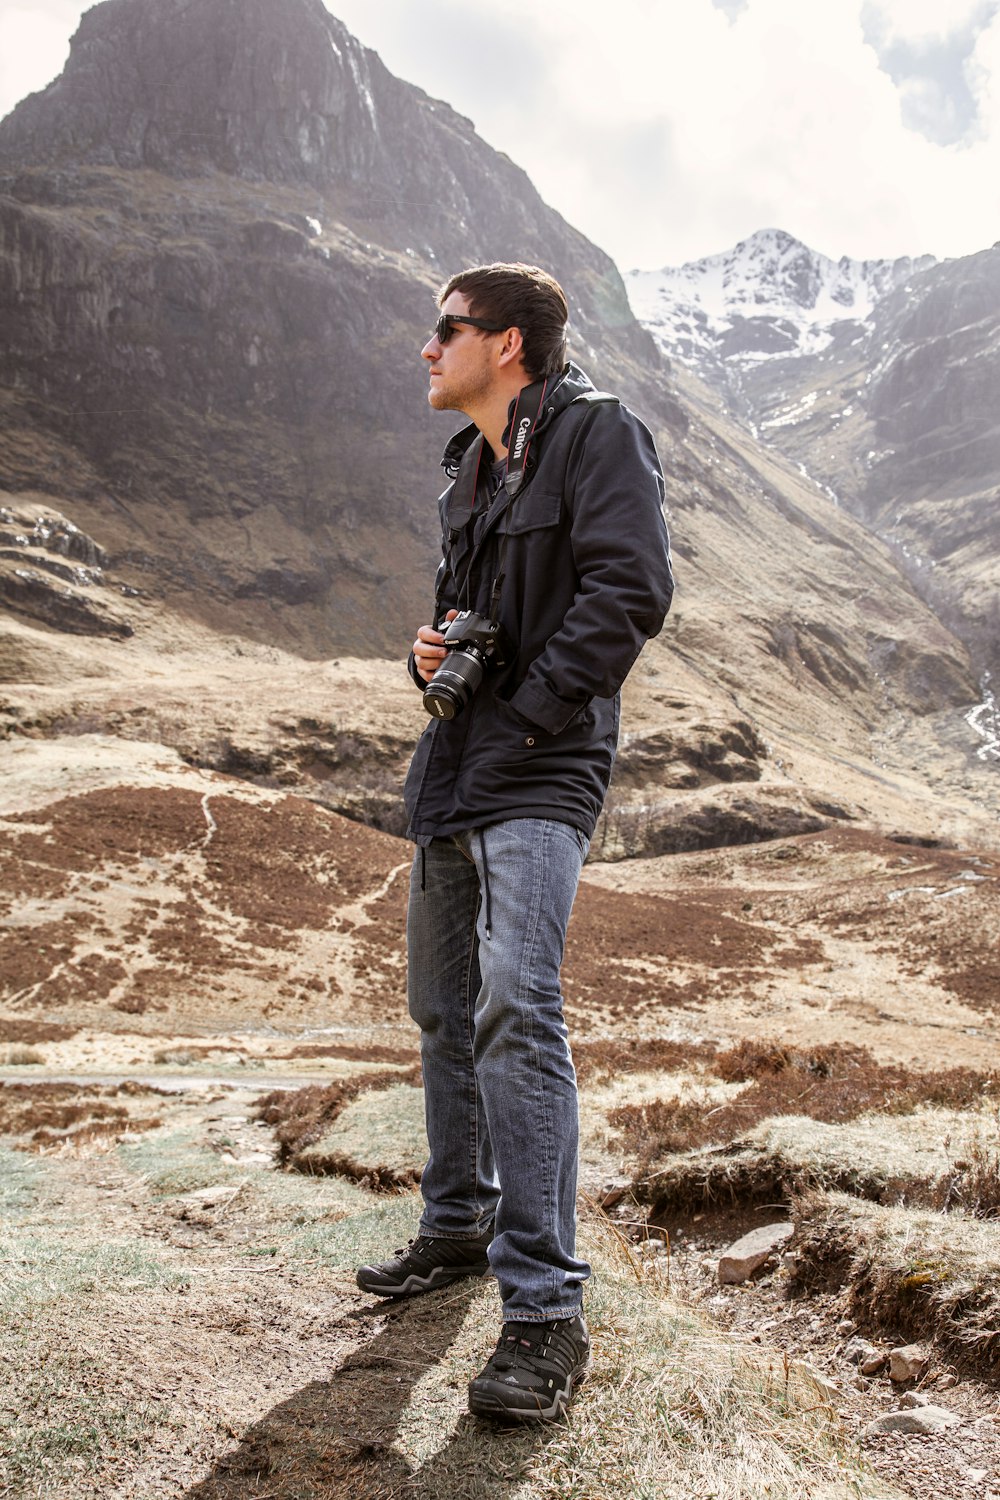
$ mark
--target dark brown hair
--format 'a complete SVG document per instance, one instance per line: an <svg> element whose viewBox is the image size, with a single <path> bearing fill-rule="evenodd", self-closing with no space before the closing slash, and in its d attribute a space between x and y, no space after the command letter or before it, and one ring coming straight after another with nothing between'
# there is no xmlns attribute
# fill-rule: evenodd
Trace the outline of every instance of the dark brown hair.
<svg viewBox="0 0 1000 1500"><path fill-rule="evenodd" d="M521 330L523 341L522 359L527 373L534 379L558 373L566 363L566 324L568 320L568 301L559 283L545 271L535 266L518 263L494 263L459 271L442 287L438 299L439 306L455 291L468 299L470 315L482 318L503 328L516 327Z"/></svg>

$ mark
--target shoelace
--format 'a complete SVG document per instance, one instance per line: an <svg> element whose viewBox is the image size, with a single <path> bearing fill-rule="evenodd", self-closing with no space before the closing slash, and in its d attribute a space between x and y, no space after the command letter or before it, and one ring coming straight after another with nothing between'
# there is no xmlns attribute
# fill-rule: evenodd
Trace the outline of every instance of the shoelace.
<svg viewBox="0 0 1000 1500"><path fill-rule="evenodd" d="M516 1331L502 1335L493 1357L493 1362L496 1369L505 1371L516 1367L522 1349L531 1355L536 1355L543 1351L547 1341L548 1330L543 1326L533 1339L526 1338L523 1331L532 1325L519 1325Z"/></svg>

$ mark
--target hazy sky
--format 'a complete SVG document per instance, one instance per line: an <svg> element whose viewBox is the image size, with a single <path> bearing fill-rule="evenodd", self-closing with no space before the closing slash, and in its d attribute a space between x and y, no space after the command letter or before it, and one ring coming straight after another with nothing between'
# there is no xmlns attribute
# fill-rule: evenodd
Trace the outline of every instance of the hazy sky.
<svg viewBox="0 0 1000 1500"><path fill-rule="evenodd" d="M831 256L964 255L1000 240L1000 0L544 0L325 0L329 8L394 71L471 118L482 136L525 168L546 200L629 269L675 263L726 248L760 227L780 226ZM0 0L0 115L61 71L80 14L88 7L77 0Z"/></svg>

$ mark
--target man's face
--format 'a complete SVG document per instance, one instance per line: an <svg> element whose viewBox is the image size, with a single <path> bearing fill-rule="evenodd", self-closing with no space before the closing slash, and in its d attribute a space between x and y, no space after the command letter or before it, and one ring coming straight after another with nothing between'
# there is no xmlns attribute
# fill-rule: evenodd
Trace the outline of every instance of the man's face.
<svg viewBox="0 0 1000 1500"><path fill-rule="evenodd" d="M457 324L452 327L448 340L443 346L435 333L421 350L422 356L428 363L429 382L428 401L434 409L459 411L469 414L489 396L496 377L495 342L498 335L479 330L466 324ZM470 316L468 298L454 290L440 308L443 313L459 316Z"/></svg>

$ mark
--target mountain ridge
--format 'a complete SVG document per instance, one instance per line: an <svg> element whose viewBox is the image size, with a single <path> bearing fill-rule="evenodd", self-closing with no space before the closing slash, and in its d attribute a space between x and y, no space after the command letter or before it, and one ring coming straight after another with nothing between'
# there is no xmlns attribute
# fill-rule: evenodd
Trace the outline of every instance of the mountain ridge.
<svg viewBox="0 0 1000 1500"><path fill-rule="evenodd" d="M877 302L896 286L936 263L932 256L858 260L845 256L836 261L813 250L782 229L767 228L755 232L730 250L655 271L631 271L626 278L631 304L667 355L695 367L714 358L750 362L780 354L818 354L835 342L856 335L856 326L868 321Z"/></svg>
<svg viewBox="0 0 1000 1500"><path fill-rule="evenodd" d="M981 673L1000 673L1000 537L995 506L1000 484L1000 248L943 261L829 262L781 231L762 231L726 253L669 273L634 273L627 279L633 303L664 352L714 392L728 411L762 442L780 452L893 548L916 588L969 645ZM839 275L843 314L830 320Z"/></svg>

